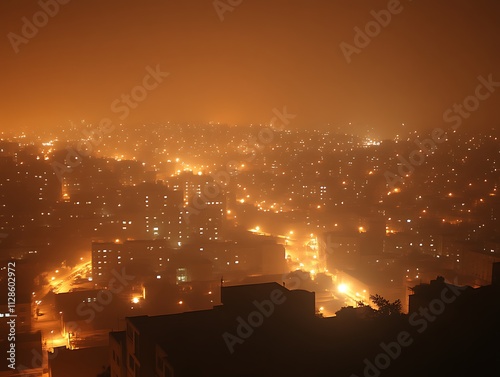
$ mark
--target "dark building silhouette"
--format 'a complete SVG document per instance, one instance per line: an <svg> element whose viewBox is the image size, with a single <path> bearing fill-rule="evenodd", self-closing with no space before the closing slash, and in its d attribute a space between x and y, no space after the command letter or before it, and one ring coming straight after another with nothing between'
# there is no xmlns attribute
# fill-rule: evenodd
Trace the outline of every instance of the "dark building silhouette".
<svg viewBox="0 0 500 377"><path fill-rule="evenodd" d="M4 331L0 337L0 351L3 359L0 365L0 376L10 376L14 377L21 376L44 377L43 365L42 336L41 331L31 333L29 332L15 334L15 341L9 340L6 336ZM14 362L8 360L13 349L14 349Z"/></svg>
<svg viewBox="0 0 500 377"><path fill-rule="evenodd" d="M315 318L314 293L303 291L291 291L276 283L227 287L221 288L222 305L209 310L154 317L143 316L127 318L127 333L112 333L110 337L110 347L115 356L111 364L111 376L192 376L213 375L228 376L241 375L247 367L246 363L242 363L241 356L252 354L259 355L267 358L271 357L271 347L277 346L276 339L281 339L286 332L293 333L294 327L302 326ZM267 343L268 347L260 348ZM125 368L128 374L124 375Z"/></svg>
<svg viewBox="0 0 500 377"><path fill-rule="evenodd" d="M75 377L95 377L109 366L108 347L96 347L73 350L66 349L65 347L60 347L55 349L53 353L48 354L50 377L66 377L70 376Z"/></svg>
<svg viewBox="0 0 500 377"><path fill-rule="evenodd" d="M492 285L497 286L499 286L500 284L500 262L493 264L492 281Z"/></svg>
<svg viewBox="0 0 500 377"><path fill-rule="evenodd" d="M411 304L414 311L407 314L386 314L373 309L361 308L342 311L342 316L323 318L314 315L314 293L299 290L291 291L275 283L222 287L221 292L222 305L209 310L154 317L143 316L127 318L127 332L112 333L109 340L112 352L111 376L351 376L432 376L455 375L462 376L497 375L500 356L498 317L500 313L500 292L497 284L475 289L448 284L440 276L430 283L415 287Z"/></svg>

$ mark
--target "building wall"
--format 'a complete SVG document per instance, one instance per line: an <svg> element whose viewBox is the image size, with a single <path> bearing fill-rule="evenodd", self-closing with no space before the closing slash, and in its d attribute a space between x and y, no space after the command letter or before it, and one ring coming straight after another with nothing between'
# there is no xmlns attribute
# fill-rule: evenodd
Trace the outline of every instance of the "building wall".
<svg viewBox="0 0 500 377"><path fill-rule="evenodd" d="M109 357L110 363L111 377L126 377L126 369L125 367L126 355L125 332L112 332L109 336Z"/></svg>

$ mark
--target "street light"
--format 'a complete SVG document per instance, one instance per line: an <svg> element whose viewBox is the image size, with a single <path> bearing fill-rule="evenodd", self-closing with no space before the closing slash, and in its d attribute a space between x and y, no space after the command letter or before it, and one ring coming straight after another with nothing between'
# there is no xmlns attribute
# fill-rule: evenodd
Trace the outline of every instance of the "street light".
<svg viewBox="0 0 500 377"><path fill-rule="evenodd" d="M338 285L338 291L341 293L346 293L348 289L347 285L345 284L342 284Z"/></svg>

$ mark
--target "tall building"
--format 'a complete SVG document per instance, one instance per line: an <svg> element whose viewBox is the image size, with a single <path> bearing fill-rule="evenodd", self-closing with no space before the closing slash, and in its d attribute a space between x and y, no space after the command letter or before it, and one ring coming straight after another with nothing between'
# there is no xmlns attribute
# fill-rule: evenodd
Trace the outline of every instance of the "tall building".
<svg viewBox="0 0 500 377"><path fill-rule="evenodd" d="M112 242L92 242L92 272L93 282L100 287L106 287L111 278L113 278L113 271L119 272L125 267L127 272L141 278L155 276L165 270L167 266L167 262L173 251L169 246L168 240L160 239L156 240L127 240L123 242L119 240Z"/></svg>
<svg viewBox="0 0 500 377"><path fill-rule="evenodd" d="M172 246L177 246L182 242L185 237L185 231L181 212L182 198L182 193L174 191L170 189L162 183L145 183L140 185L124 187L118 194L120 199L116 209L118 224L126 228L131 224L138 224L140 234L138 238L160 239L161 238L168 240Z"/></svg>
<svg viewBox="0 0 500 377"><path fill-rule="evenodd" d="M184 172L168 180L168 185L174 190L183 194L184 206L184 215L182 216L188 228L189 236L205 240L222 240L223 228L225 218L226 204L225 195L221 185L217 184L212 177L205 175L196 175L191 172Z"/></svg>

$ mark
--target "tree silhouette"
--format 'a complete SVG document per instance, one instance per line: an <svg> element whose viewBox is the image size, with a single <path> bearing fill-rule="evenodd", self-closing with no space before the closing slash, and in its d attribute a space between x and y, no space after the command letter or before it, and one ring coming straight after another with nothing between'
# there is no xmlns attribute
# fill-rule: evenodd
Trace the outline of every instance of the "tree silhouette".
<svg viewBox="0 0 500 377"><path fill-rule="evenodd" d="M383 297L377 294L373 295L370 295L370 299L378 308L378 314L382 316L400 315L402 310L402 305L400 300L398 299L391 303L391 302Z"/></svg>
<svg viewBox="0 0 500 377"><path fill-rule="evenodd" d="M356 309L352 306L343 307L335 313L338 317L345 318L367 318L384 317L400 315L402 314L402 305L399 299L391 303L392 302L377 294L375 295L370 295L370 300L379 308L375 309L361 301L356 301ZM359 311L361 308L362 312Z"/></svg>

